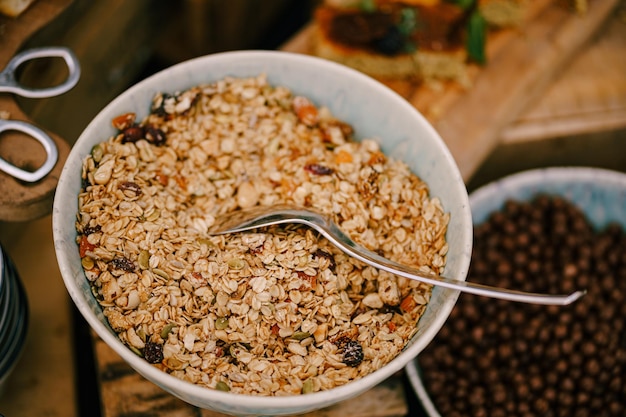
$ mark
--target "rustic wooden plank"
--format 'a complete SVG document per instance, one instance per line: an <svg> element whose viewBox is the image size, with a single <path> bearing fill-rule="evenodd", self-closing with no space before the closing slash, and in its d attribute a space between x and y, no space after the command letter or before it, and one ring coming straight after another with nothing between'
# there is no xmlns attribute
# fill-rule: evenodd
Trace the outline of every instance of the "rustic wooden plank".
<svg viewBox="0 0 626 417"><path fill-rule="evenodd" d="M464 178L468 179L498 143L500 132L517 117L526 106L538 97L559 75L563 68L587 42L615 8L618 0L599 0L591 3L585 17L574 15L569 11L557 6L550 7L542 12L535 20L533 25L528 25L523 35L507 45L505 56L498 56L499 61L485 68L477 79L471 91L451 107L444 118L433 124L448 145L458 164Z"/></svg>
<svg viewBox="0 0 626 417"><path fill-rule="evenodd" d="M24 42L32 36L37 31L54 19L71 4L72 0L49 0L45 1L39 0L34 3L20 15L14 18L0 15L0 67L4 68L8 62L22 46Z"/></svg>
<svg viewBox="0 0 626 417"><path fill-rule="evenodd" d="M501 134L501 143L508 144L599 132L626 128L626 2L622 0L619 7L600 34L592 41L590 45L578 54L559 79L554 83L513 122Z"/></svg>
<svg viewBox="0 0 626 417"><path fill-rule="evenodd" d="M451 107L464 99L465 95L472 94L479 77L485 78L483 74L486 68L498 68L497 74L503 73L502 63L508 63L511 59L509 48L512 42L521 37L525 37L529 27L536 26L537 17L549 8L553 7L554 0L535 0L526 4L523 20L525 23L520 27L489 31L486 46L487 65L484 67L473 64L468 65L468 85L460 85L454 82L431 82L416 85L414 90L408 99L426 118L433 123L448 117ZM495 96L489 100L497 101L496 90L490 93ZM506 77L512 77L516 74L507 72Z"/></svg>
<svg viewBox="0 0 626 417"><path fill-rule="evenodd" d="M200 409L188 404L166 392L137 373L103 341L94 334L94 340L102 405L103 417L147 416L188 417L226 417L225 414ZM408 412L401 375L396 375L383 382L365 394L324 409L300 415L300 417L343 417L348 415L352 417L397 417L406 416Z"/></svg>

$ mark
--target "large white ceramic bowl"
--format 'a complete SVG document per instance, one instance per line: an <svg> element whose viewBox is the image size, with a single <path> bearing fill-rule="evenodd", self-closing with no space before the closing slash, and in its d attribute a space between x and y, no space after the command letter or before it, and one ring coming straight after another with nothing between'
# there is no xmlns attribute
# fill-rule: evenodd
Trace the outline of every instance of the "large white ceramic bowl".
<svg viewBox="0 0 626 417"><path fill-rule="evenodd" d="M471 217L466 189L455 162L441 138L423 117L406 101L387 87L356 71L322 59L292 53L265 51L238 51L205 56L176 65L144 80L123 93L102 110L87 127L76 142L65 164L56 192L53 211L53 228L55 249L61 273L69 294L82 314L97 334L139 373L162 388L185 401L199 407L236 415L274 415L297 414L325 407L363 393L401 369L428 344L446 320L458 297L458 291L435 288L431 300L419 324L419 330L404 351L385 367L361 379L328 391L289 397L247 396L207 389L178 379L159 370L137 356L121 343L107 323L84 275L76 243L75 223L77 210L77 198L81 185L81 164L94 145L105 140L115 132L111 124L112 118L125 112L135 112L139 120L147 115L153 95L158 92L175 92L203 83L219 80L227 76L244 77L266 74L270 84L288 87L295 93L309 97L318 105L327 106L335 116L353 125L358 138L380 138L383 151L408 163L414 172L427 182L433 195L439 197L445 210L452 214L447 237L449 249L445 272L448 277L465 281L469 264L472 245Z"/></svg>
<svg viewBox="0 0 626 417"><path fill-rule="evenodd" d="M470 196L470 202L474 224L478 225L486 221L490 215L502 209L507 200L529 201L538 195L543 194L563 197L572 203L584 213L593 226L600 230L612 223L617 223L626 229L626 174L610 170L587 167L547 167L549 168L534 169L513 174L485 185L472 192ZM407 365L406 370L410 382L427 415L431 417L441 417L428 393L428 387L424 385L419 368L419 357Z"/></svg>

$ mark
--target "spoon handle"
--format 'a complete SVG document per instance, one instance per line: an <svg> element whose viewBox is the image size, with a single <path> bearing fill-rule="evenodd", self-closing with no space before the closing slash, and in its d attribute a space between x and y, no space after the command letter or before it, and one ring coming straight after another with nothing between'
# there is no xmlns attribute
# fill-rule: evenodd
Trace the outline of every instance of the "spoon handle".
<svg viewBox="0 0 626 417"><path fill-rule="evenodd" d="M434 273L422 272L414 268L394 262L378 255L357 244L351 239L333 222L327 217L315 212L287 207L273 207L271 211L261 209L236 212L219 220L209 233L216 234L234 233L277 224L299 223L311 227L319 232L334 245L348 255L357 259L371 266L396 275L434 285L482 296L532 304L555 305L568 305L580 298L587 291L577 291L567 295L554 295L524 292L442 277Z"/></svg>
<svg viewBox="0 0 626 417"><path fill-rule="evenodd" d="M432 273L422 272L408 266L394 262L364 248L353 241L347 236L333 223L326 222L318 225L307 223L318 231L332 243L347 254L369 265L396 275L434 285L457 290L464 292L488 297L532 304L555 305L566 305L570 304L584 295L586 291L577 291L567 295L555 295L525 292L464 281L450 279Z"/></svg>

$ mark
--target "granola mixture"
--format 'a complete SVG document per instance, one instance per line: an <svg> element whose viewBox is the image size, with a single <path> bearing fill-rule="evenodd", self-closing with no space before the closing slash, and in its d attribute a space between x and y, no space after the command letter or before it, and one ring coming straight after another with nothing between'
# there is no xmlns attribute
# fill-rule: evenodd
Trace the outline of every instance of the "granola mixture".
<svg viewBox="0 0 626 417"><path fill-rule="evenodd" d="M290 395L330 389L378 370L397 355L413 335L430 296L430 286L379 271L343 254L311 229L301 226L280 226L232 235L208 236L207 229L220 214L247 207L285 202L313 207L329 214L354 240L386 257L430 271L443 272L448 247L445 238L449 218L437 198L430 198L428 187L401 162L384 156L375 140L353 141L351 126L333 117L328 110L280 86L271 86L263 75L246 79L228 78L171 95L159 93L153 101L150 115L138 122L132 113L120 115L112 121L120 133L95 146L84 162L77 220L77 242L86 276L112 328L130 349L167 373L210 388L255 395Z"/></svg>

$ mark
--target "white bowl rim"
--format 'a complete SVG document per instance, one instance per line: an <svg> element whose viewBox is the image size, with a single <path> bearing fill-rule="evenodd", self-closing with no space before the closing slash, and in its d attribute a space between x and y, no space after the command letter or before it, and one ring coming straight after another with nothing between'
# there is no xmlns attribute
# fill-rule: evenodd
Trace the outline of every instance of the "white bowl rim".
<svg viewBox="0 0 626 417"><path fill-rule="evenodd" d="M314 410L318 408L317 404L332 401L336 397L347 399L361 393L358 387L363 384L375 386L369 382L373 380L379 383L402 369L437 333L447 318L459 295L459 291L444 289L449 293L442 305L440 315L421 337L425 341L423 346L419 343L414 343L406 348L390 362L382 368L354 381L328 390L303 395L283 396L263 396L244 394L237 394L210 389L175 377L158 369L133 353L89 310L83 303L81 294L72 282L73 270L67 259L60 253L61 249L55 237L55 247L60 270L69 294L85 319L101 339L137 371L151 381L167 391L176 395L180 394L177 388L176 394L168 387L181 387L192 397L212 398L218 402L232 403L234 398L246 404L245 409L272 409L279 413L281 409L289 409L296 403L299 408ZM178 67L185 66L197 61L223 59L240 56L254 57L283 57L304 62L317 62L345 75L358 78L369 87L381 94L395 96L405 108L421 121L425 130L442 142L441 155L455 171L451 174L456 179L454 186L464 186L464 182L452 154L432 125L411 104L390 88L362 73L337 63L312 56L283 51L243 50L224 52L198 57L174 65L152 75L127 89L102 109L87 126L76 142L79 143L87 131L102 118L106 109L116 107L127 96L142 89L145 85L166 72ZM468 207L462 213L466 218L460 220L465 224L471 224L468 195L466 191L460 193L463 207ZM462 262L457 279L465 280L469 266L469 258ZM53 209L53 231L62 226L62 219L57 209ZM57 188L64 187L64 178L74 174L65 165L62 171ZM71 150L67 160L80 157L79 149L75 145ZM471 251L472 239L470 231L465 244L465 249ZM53 207L58 207L64 203L58 197L61 193L56 193Z"/></svg>

